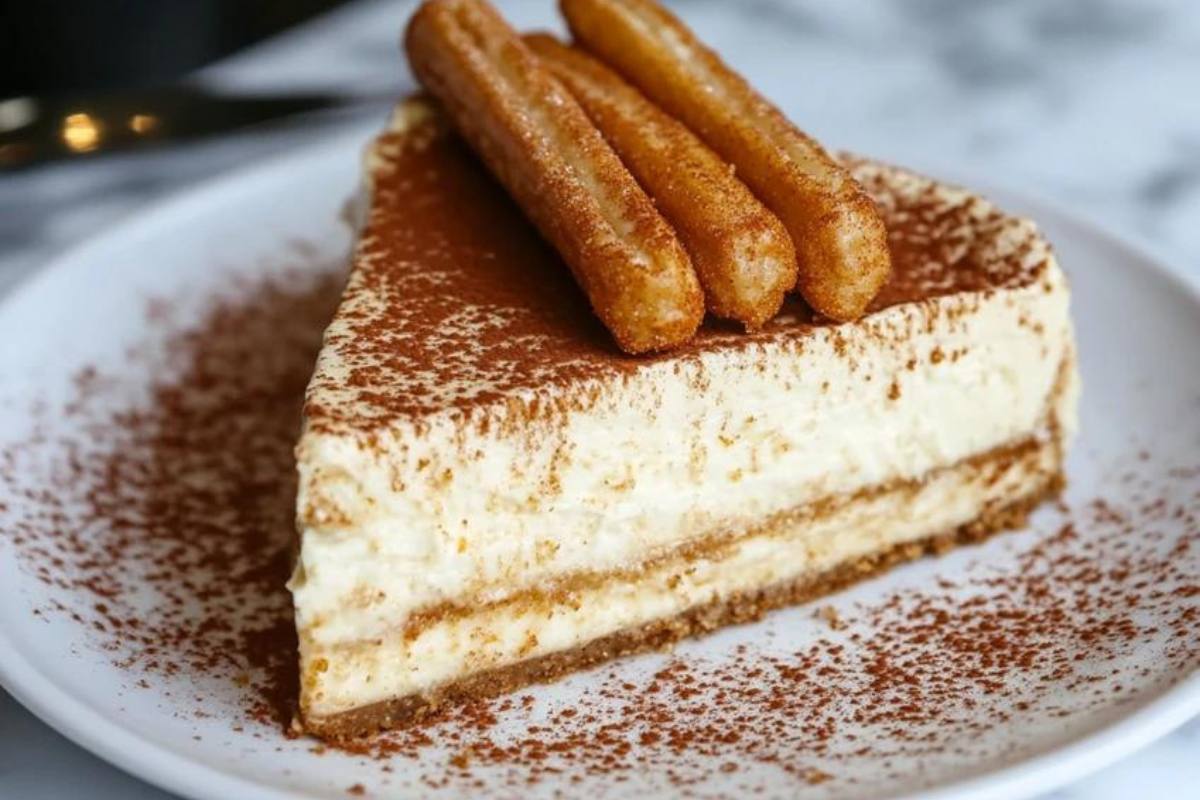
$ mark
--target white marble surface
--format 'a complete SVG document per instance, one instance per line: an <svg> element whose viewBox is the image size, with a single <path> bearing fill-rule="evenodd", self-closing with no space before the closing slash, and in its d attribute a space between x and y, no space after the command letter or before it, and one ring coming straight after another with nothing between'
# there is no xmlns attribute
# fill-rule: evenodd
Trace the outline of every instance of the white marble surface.
<svg viewBox="0 0 1200 800"><path fill-rule="evenodd" d="M1200 4L1192 0L845 0L839 3L817 0L681 0L676 4L696 29L809 130L831 144L922 166L961 165L1057 200L1112 228L1141 237L1200 285ZM375 98L333 118L313 119L272 132L253 132L163 152L0 175L0 293L74 243L194 182L321 139L347 124L383 118L386 101L412 85L397 51L399 29L413 3L380 1L358 3L202 72L201 80L232 89L335 89ZM164 794L121 773L57 736L0 691L0 798L165 798ZM1133 797L1183 797L1200 785L1200 721L1102 773L1051 794L1057 800L1104 800ZM517 0L501 4L519 26L553 26L552 0Z"/></svg>

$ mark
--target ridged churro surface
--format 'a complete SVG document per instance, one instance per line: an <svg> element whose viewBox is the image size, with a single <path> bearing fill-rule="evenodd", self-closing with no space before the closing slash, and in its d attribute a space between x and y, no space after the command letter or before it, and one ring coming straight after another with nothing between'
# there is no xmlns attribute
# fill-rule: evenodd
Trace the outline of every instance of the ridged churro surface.
<svg viewBox="0 0 1200 800"><path fill-rule="evenodd" d="M690 255L704 289L708 310L717 316L742 322L748 329L757 329L778 312L786 293L796 282L797 267L794 246L780 219L767 209L736 176L732 168L679 121L665 113L601 62L545 33L525 36L526 43L573 94L676 231Z"/></svg>
<svg viewBox="0 0 1200 800"><path fill-rule="evenodd" d="M635 354L672 348L690 338L703 317L703 296L690 260L674 232L584 112L486 0L428 0L414 14L406 32L405 46L413 71L427 89L439 99L456 128L570 267L594 310L623 350Z"/></svg>
<svg viewBox="0 0 1200 800"><path fill-rule="evenodd" d="M795 245L799 263L798 288L812 308L833 319L847 322L861 316L890 273L885 229L869 198L847 170L726 64L656 0L561 0L562 11L576 40L622 74L658 104L687 125L737 169L739 176L785 224Z"/></svg>

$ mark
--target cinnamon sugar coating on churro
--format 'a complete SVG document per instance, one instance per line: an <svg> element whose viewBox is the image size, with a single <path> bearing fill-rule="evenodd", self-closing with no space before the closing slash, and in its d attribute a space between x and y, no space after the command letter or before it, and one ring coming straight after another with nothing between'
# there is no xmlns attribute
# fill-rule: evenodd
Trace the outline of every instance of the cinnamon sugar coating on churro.
<svg viewBox="0 0 1200 800"><path fill-rule="evenodd" d="M737 174L785 224L795 244L800 267L797 287L814 310L837 321L857 319L887 280L890 270L886 230L872 201L850 174L699 40L679 20L653 0L559 0L576 41L615 68L661 107L682 121L737 169Z"/></svg>
<svg viewBox="0 0 1200 800"><path fill-rule="evenodd" d="M405 47L416 77L442 102L451 121L567 263L594 309L624 351L638 353L667 349L691 339L703 316L703 295L688 256L677 237L577 103L495 11L484 0L429 0L415 13L406 32Z"/></svg>
<svg viewBox="0 0 1200 800"><path fill-rule="evenodd" d="M599 61L547 34L531 34L524 40L571 92L677 232L692 260L705 292L707 307L713 314L742 322L748 329L758 329L779 310L786 292L796 283L795 250L783 224L735 176L729 165L675 118L668 115Z"/></svg>

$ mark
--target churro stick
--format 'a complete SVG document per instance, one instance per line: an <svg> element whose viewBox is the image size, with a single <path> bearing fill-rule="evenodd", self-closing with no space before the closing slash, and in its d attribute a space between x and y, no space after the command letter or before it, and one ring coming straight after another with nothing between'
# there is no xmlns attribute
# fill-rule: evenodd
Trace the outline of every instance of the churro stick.
<svg viewBox="0 0 1200 800"><path fill-rule="evenodd" d="M672 230L576 102L488 3L481 0L429 0L414 14L406 34L406 50L416 76L445 106L451 121L567 263L595 309L622 349L634 354L668 348L689 340L703 317L703 295L688 256Z"/></svg>
<svg viewBox="0 0 1200 800"><path fill-rule="evenodd" d="M676 231L693 261L711 313L742 322L749 329L759 328L779 310L785 294L796 282L795 250L784 226L732 173L728 165L675 118L668 115L599 61L547 34L531 34L523 39L570 91Z"/></svg>
<svg viewBox="0 0 1200 800"><path fill-rule="evenodd" d="M890 275L890 260L886 231L872 201L847 171L706 47L681 22L653 0L559 0L573 35L583 46L611 65L665 110L680 119L737 169L737 174L785 224L795 244L800 267L797 287L816 312L844 322L859 317Z"/></svg>

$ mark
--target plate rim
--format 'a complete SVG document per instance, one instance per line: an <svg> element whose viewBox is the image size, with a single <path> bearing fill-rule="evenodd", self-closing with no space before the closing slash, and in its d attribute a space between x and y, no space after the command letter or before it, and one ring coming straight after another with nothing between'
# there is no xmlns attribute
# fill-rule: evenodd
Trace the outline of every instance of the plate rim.
<svg viewBox="0 0 1200 800"><path fill-rule="evenodd" d="M235 796L255 800L287 800L305 796L220 769L198 759L189 758L140 735L73 696L48 678L41 676L0 625L0 686L25 708L66 739L129 774L166 791L197 800ZM1118 761L1166 735L1200 715L1200 668L1127 715L1075 740L1013 764L924 791L898 796L898 800L986 800L1027 797L1058 788ZM65 249L10 285L0 299L0 315L33 293L56 273L116 242L200 206L238 186L278 180L300 168L346 158L348 149L361 154L379 126L360 124L313 144L298 147L257 164L246 165L207 178L134 210L105 230ZM915 170L956 184L981 186L985 196L996 190L1073 228L1081 234L1119 250L1122 258L1185 295L1194 312L1200 315L1200 279L1172 266L1176 259L1139 235L1121 229L1111 230L1055 200L1014 188L976 169L953 163L932 164L921 162Z"/></svg>

